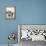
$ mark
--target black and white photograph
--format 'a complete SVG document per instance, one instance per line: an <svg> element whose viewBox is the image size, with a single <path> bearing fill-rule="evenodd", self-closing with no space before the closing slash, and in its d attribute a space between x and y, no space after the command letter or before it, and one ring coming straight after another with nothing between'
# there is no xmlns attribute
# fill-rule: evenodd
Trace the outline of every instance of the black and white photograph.
<svg viewBox="0 0 46 46"><path fill-rule="evenodd" d="M11 6L12 7L8 6L10 7L6 7L5 11L6 9L6 16L5 14L6 19L10 20L15 19L16 16L14 15L16 14L15 11L16 11L15 7Z"/></svg>

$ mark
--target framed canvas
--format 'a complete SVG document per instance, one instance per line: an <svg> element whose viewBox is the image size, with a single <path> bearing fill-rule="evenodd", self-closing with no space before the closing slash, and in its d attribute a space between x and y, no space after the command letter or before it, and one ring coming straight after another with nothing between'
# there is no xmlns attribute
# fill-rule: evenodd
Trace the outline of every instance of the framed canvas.
<svg viewBox="0 0 46 46"><path fill-rule="evenodd" d="M40 24L42 25L37 24L33 25L35 24L19 24L18 27L18 39L19 37L18 41L20 42L21 40L25 40L38 41L46 41L46 25L42 24L44 25Z"/></svg>
<svg viewBox="0 0 46 46"><path fill-rule="evenodd" d="M16 18L16 7L14 6L9 6L5 8L5 15L6 13L5 17L7 20L11 20Z"/></svg>

